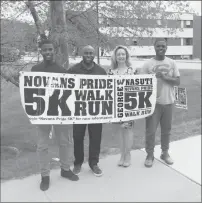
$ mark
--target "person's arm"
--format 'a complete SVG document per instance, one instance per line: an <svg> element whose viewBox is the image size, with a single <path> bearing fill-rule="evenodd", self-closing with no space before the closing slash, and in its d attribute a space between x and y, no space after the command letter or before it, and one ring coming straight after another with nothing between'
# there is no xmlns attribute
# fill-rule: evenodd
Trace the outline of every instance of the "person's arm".
<svg viewBox="0 0 202 203"><path fill-rule="evenodd" d="M157 79L158 78L161 78L165 81L171 85L175 86L179 86L180 84L180 77L179 76L177 77L172 77L159 72L156 74Z"/></svg>
<svg viewBox="0 0 202 203"><path fill-rule="evenodd" d="M157 72L156 75L157 78L161 78L168 83L173 86L179 86L180 84L180 74L175 62L173 60L173 67L174 73L173 71L173 76L171 76L164 74L160 72Z"/></svg>

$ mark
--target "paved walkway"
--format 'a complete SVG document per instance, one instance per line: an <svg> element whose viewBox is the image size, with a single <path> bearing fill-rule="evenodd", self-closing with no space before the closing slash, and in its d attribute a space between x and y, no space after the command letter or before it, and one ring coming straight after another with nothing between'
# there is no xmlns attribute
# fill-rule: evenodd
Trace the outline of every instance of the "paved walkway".
<svg viewBox="0 0 202 203"><path fill-rule="evenodd" d="M201 185L201 136L196 136L185 139L176 141L171 143L170 146L171 151L170 153L171 155L175 160L174 164L170 167L187 177L199 184ZM159 159L161 152L160 146L155 147L155 157L161 161L163 160Z"/></svg>
<svg viewBox="0 0 202 203"><path fill-rule="evenodd" d="M144 165L146 154L143 150L136 150L132 151L132 165L128 168L117 167L117 163L120 155L112 155L100 160L100 165L104 171L104 175L101 177L95 177L91 172L87 164L83 164L83 170L80 176L80 180L75 183L60 177L59 170L51 170L51 184L49 190L45 192L40 191L39 187L40 179L40 175L36 175L20 180L12 180L1 184L1 201L5 202L9 201L14 202L69 202L81 201L86 202L103 202L107 201L118 202L173 202L201 202L201 184L200 180L201 154L201 136L196 136L171 143L171 153L176 163L171 167L166 165L157 159L155 161L152 168L145 168ZM155 152L156 159L160 156L160 147L157 146Z"/></svg>

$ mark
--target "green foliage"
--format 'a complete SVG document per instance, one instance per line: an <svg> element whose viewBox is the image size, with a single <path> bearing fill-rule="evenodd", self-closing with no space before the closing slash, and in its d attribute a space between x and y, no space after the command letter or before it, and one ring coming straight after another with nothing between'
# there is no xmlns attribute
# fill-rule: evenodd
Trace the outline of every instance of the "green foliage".
<svg viewBox="0 0 202 203"><path fill-rule="evenodd" d="M69 44L69 55L72 55L72 52L76 52L77 56L79 53L79 49L86 44L90 44L96 47L97 46L107 49L109 51L121 42L118 34L123 34L134 38L141 37L142 32L147 32L151 37L152 31L146 27L139 27L138 23L142 19L148 18L153 19L161 19L165 26L167 17L169 17L177 19L180 16L165 12L168 7L177 12L190 11L189 3L186 1L64 1L64 9L66 13L66 19L67 29L61 35L64 40ZM2 18L1 27L1 45L5 45L11 47L15 47L21 50L32 51L36 51L37 47L37 33L41 33L34 24L33 16L26 4L27 1L1 1L1 20ZM47 31L52 32L52 27L50 5L50 1L31 1L35 8L41 24L42 24L42 29ZM97 16L99 16L100 21L98 26L97 23ZM111 23L115 29L108 29ZM98 14L96 9L98 3ZM58 44L61 46L66 42ZM174 28L171 32L175 32ZM133 20L128 21L129 18ZM123 44L128 42L124 41Z"/></svg>
<svg viewBox="0 0 202 203"><path fill-rule="evenodd" d="M170 7L177 12L186 12L190 11L188 6L188 2L178 1L171 1L167 2L161 1L98 1L99 11L99 42L98 39L97 29L98 27L97 22L96 1L72 1L74 2L66 1L67 16L67 20L69 39L69 44L76 48L81 47L85 44L90 44L96 46L98 42L100 47L110 50L114 48L118 44L123 42L124 45L128 45L126 41L128 36L135 38L141 38L142 33L145 32L151 36L153 31L147 27L140 27L144 19L153 19L154 25L158 26L156 19L160 19L162 23L162 26L166 26L167 22L167 18L176 19L180 18L179 17L178 13L164 12ZM170 34L175 32L177 30L174 28L169 30ZM126 39L120 39L120 35L124 34L126 37Z"/></svg>
<svg viewBox="0 0 202 203"><path fill-rule="evenodd" d="M141 33L146 32L152 35L152 31L146 28L140 27L137 26L139 20L148 18L153 19L161 19L164 25L166 23L165 19L171 14L164 12L169 8L178 12L185 12L190 11L189 3L186 1L98 1L99 11L100 26L105 27L104 29L100 28L99 38L99 42L98 42L97 25L96 1L65 1L64 8L66 10L66 14L68 39L68 43L70 46L70 52L81 47L86 44L91 44L95 46L99 43L99 46L111 49L115 46L119 34L123 33L127 36L140 37ZM2 1L1 5L2 7L2 12L1 17L11 18L18 17L18 19L29 22L29 24L33 24L33 20L31 15L25 4L26 1ZM43 25L44 30L51 30L51 25L49 7L49 1L32 1L34 4L38 15ZM109 24L114 24L115 27L123 27L121 28L108 29L106 34L106 29ZM14 16L8 16L6 11L9 10ZM128 23L122 19L131 18L132 20ZM172 18L179 18L177 15ZM23 33L18 30L16 33ZM174 29L170 31L174 33Z"/></svg>
<svg viewBox="0 0 202 203"><path fill-rule="evenodd" d="M78 11L72 11L70 10L66 11L66 18L68 30L69 39L68 41L71 49L74 50L74 48L80 49L81 48L87 44L89 44L95 47L97 46L98 42L98 35L97 31L98 27L97 22L97 15L95 11L96 10L90 9L84 12ZM101 33L99 33L99 45L103 47L108 48L110 47L111 43L108 38L108 37Z"/></svg>
<svg viewBox="0 0 202 203"><path fill-rule="evenodd" d="M12 47L14 47L20 50L27 51L36 51L37 47L37 42L36 44L37 36L37 35L35 27L32 25L27 24L29 23L20 22L22 21L2 19L1 22L1 46Z"/></svg>

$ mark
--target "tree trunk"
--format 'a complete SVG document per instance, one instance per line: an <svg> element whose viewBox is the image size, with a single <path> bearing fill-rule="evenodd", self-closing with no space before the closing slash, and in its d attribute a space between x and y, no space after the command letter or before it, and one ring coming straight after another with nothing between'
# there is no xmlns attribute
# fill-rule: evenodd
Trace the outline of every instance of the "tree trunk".
<svg viewBox="0 0 202 203"><path fill-rule="evenodd" d="M49 1L50 3L51 23L51 29L50 38L54 43L56 50L56 62L61 65L66 69L68 69L69 65L68 48L67 40L68 38L66 21L63 1Z"/></svg>

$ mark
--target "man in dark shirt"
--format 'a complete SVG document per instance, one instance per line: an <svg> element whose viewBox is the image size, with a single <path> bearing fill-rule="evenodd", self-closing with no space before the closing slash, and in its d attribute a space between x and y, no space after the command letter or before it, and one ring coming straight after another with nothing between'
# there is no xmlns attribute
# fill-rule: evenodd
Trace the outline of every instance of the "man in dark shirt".
<svg viewBox="0 0 202 203"><path fill-rule="evenodd" d="M100 150L101 140L102 128L102 124L88 124L89 140L89 158L88 162L91 169L95 176L102 176L102 171L98 166ZM83 49L83 60L79 63L75 65L68 70L68 73L75 74L97 75L106 75L106 71L98 65L93 61L95 57L95 51L93 47L91 46L85 46ZM82 164L83 164L84 158L84 140L85 132L87 124L74 124L73 127L74 150L75 161L74 162L74 167L73 172L78 175L80 173Z"/></svg>
<svg viewBox="0 0 202 203"><path fill-rule="evenodd" d="M70 180L76 181L80 178L76 175L70 170L71 158L71 150L70 143L71 141L70 136L71 134L69 126L65 125L54 125L55 135L57 142L59 146L59 155L61 167L61 176ZM42 179L40 185L40 189L44 191L49 188L50 176L49 178L50 172L50 162L48 150L49 139L49 135L51 130L52 125L37 125L37 129L38 141L37 150L39 157L41 172ZM36 72L40 72L61 73L66 73L68 72L55 62L55 55L54 46L52 42L48 40L44 40L41 44L41 53L43 57L43 62L32 67L31 71Z"/></svg>

